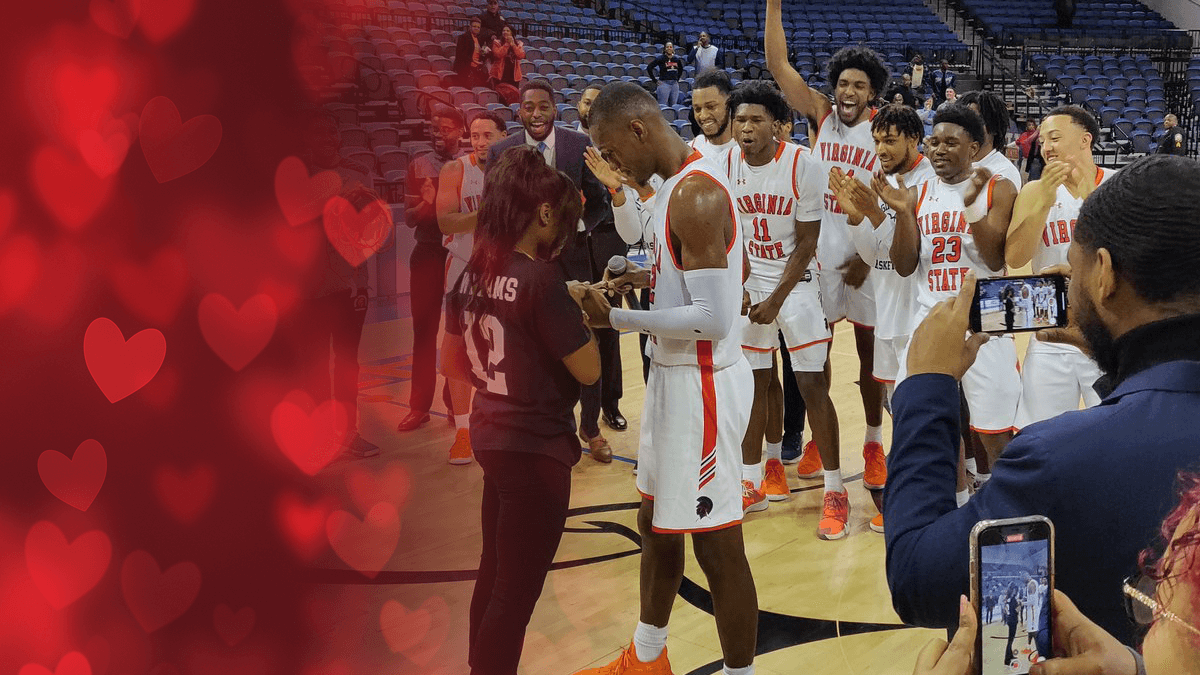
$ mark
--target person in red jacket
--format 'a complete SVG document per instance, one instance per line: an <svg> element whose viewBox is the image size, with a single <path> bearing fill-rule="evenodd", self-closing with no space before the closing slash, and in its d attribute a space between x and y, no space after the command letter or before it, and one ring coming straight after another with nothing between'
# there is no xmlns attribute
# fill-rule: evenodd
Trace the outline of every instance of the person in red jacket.
<svg viewBox="0 0 1200 675"><path fill-rule="evenodd" d="M521 63L525 56L524 43L516 39L512 27L505 24L499 36L493 37L491 50L492 62L490 73L493 84L507 84L517 88L522 78Z"/></svg>

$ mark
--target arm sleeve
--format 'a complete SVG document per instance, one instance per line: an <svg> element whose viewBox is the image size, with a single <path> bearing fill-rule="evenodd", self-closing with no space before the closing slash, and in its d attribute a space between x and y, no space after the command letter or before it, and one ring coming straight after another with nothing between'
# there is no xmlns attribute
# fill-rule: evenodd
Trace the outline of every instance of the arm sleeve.
<svg viewBox="0 0 1200 675"><path fill-rule="evenodd" d="M718 340L727 336L741 308L741 287L729 283L729 270L720 267L684 271L685 285L691 297L691 304L676 307L651 310L631 310L612 308L609 320L615 330L632 330L666 338L689 340Z"/></svg>
<svg viewBox="0 0 1200 675"><path fill-rule="evenodd" d="M547 265L546 276L538 288L537 297L532 299L532 317L536 332L549 355L555 360L559 360L573 353L588 343L590 335L583 323L582 311L571 297L556 266Z"/></svg>
<svg viewBox="0 0 1200 675"><path fill-rule="evenodd" d="M631 188L623 185L622 189L625 195L625 203L621 206L613 206L614 224L617 232L627 244L633 244L644 238L646 225L649 221L649 212L638 205L638 194Z"/></svg>
<svg viewBox="0 0 1200 675"><path fill-rule="evenodd" d="M868 218L864 218L858 225L849 225L850 238L856 250L863 261L873 268L878 260L878 240L875 229Z"/></svg>

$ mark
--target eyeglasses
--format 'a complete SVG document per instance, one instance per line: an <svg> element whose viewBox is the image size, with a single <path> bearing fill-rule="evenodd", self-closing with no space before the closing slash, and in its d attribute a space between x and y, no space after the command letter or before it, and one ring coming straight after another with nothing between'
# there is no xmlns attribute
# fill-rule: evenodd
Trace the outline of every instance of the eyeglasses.
<svg viewBox="0 0 1200 675"><path fill-rule="evenodd" d="M1125 596L1127 613L1139 626L1144 628L1149 626L1159 619L1165 619L1178 625L1196 636L1200 637L1200 629L1188 623L1177 615L1161 606L1154 598L1156 592L1157 582L1151 577L1140 575L1136 577L1131 577L1124 582L1122 590Z"/></svg>

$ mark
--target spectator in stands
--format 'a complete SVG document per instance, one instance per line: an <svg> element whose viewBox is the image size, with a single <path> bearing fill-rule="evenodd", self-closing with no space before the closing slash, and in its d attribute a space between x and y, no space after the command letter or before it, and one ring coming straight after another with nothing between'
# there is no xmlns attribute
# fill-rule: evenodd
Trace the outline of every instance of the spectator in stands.
<svg viewBox="0 0 1200 675"><path fill-rule="evenodd" d="M468 29L459 38L457 42L454 69L458 76L461 86L468 88L487 85L488 75L484 63L490 51L490 43L481 37L481 22L479 18L471 19Z"/></svg>
<svg viewBox="0 0 1200 675"><path fill-rule="evenodd" d="M1059 28L1071 28L1073 25L1073 20L1076 9L1076 4L1075 0L1054 0L1054 4L1057 20L1056 26Z"/></svg>
<svg viewBox="0 0 1200 675"><path fill-rule="evenodd" d="M958 597L969 589L967 544L971 528L980 520L1042 514L1055 522L1056 586L1075 600L1083 613L1124 643L1134 638L1121 592L1123 580L1136 570L1140 553L1169 512L1168 494L1179 472L1200 461L1200 438L1194 426L1178 422L1200 412L1200 228L1200 161L1154 155L1137 160L1094 189L1080 210L1069 252L1071 327L1045 330L1038 337L1075 344L1086 350L1105 373L1096 387L1106 394L1101 404L1025 427L994 465L992 476L963 507L955 508L954 494L959 443L959 389L956 381L974 360L974 351L987 337L977 333L963 342L974 285L972 274L957 297L939 304L913 334L908 363L910 377L899 385L893 399L894 439L884 500L888 579L895 609L906 624L946 627L957 624Z"/></svg>
<svg viewBox="0 0 1200 675"><path fill-rule="evenodd" d="M521 85L519 115L524 129L491 146L487 167L495 166L495 158L511 147L526 145L538 148L551 166L567 174L583 193L585 208L576 236L568 237L558 260L564 271L564 279L593 283L601 280L609 257L627 252L627 247L615 229L609 192L585 165L584 154L591 138L575 131L555 126L556 110L554 90L546 80L536 79L527 81ZM621 368L618 335L615 331L596 331L602 362L600 382L582 388L579 435L588 446L593 459L605 463L611 462L613 450L598 428L602 409L607 425L621 431L628 426L617 405L622 394Z"/></svg>
<svg viewBox="0 0 1200 675"><path fill-rule="evenodd" d="M499 7L499 0L488 0L485 11L478 16L482 26L481 39L486 43L490 43L493 38L500 36L503 28L508 25L505 19L500 16Z"/></svg>
<svg viewBox="0 0 1200 675"><path fill-rule="evenodd" d="M657 98L660 106L675 106L680 99L679 81L682 76L685 61L676 55L673 43L667 42L664 47L663 53L648 66L647 71L652 83L657 87Z"/></svg>
<svg viewBox="0 0 1200 675"><path fill-rule="evenodd" d="M944 102L948 97L948 89L954 88L956 84L956 75L953 71L949 70L949 65L947 59L942 59L939 68L934 70L930 74L930 85L939 103Z"/></svg>
<svg viewBox="0 0 1200 675"><path fill-rule="evenodd" d="M300 357L293 362L303 364L313 376L311 391L318 400L325 400L332 392L332 398L346 407L350 434L336 439L342 442L342 452L350 457L363 458L379 455L379 447L363 439L358 431L358 350L368 305L368 272L365 260L355 266L347 262L326 236L321 236L324 244L318 277L285 323L281 336ZM305 163L310 174L326 171L335 171L342 180L341 196L350 202L353 208L361 209L379 198L375 188L372 168L340 156L340 139L336 120L327 113L314 111L307 121L305 132ZM333 387L330 393L330 363L331 345L333 360ZM388 218L387 231L392 229Z"/></svg>
<svg viewBox="0 0 1200 675"><path fill-rule="evenodd" d="M1158 141L1157 153L1186 156L1187 152L1186 143L1187 143L1185 130L1179 126L1176 115L1168 113L1164 118L1163 124L1164 130Z"/></svg>
<svg viewBox="0 0 1200 675"><path fill-rule="evenodd" d="M694 70L693 76L698 76L709 70L725 67L724 58L724 50L710 43L710 35L706 32L701 32L698 41L693 47L688 58L692 65Z"/></svg>
<svg viewBox="0 0 1200 675"><path fill-rule="evenodd" d="M1029 169L1029 162L1032 158L1032 154L1038 144L1039 134L1039 130L1036 123L1032 118L1025 121L1025 128L1016 141L1017 146L1019 150L1019 158L1026 160L1026 168Z"/></svg>
<svg viewBox="0 0 1200 675"><path fill-rule="evenodd" d="M929 81L923 61L923 55L917 52L913 57L910 63L905 69L904 74L909 75L912 87L917 91L922 92L926 92L930 90Z"/></svg>
<svg viewBox="0 0 1200 675"><path fill-rule="evenodd" d="M577 110L579 119L577 123L576 130L585 134L589 134L589 124L588 115L590 111L591 104L605 85L604 80L593 80L583 89L580 99L577 105Z"/></svg>
<svg viewBox="0 0 1200 675"><path fill-rule="evenodd" d="M514 88L518 88L522 78L521 62L525 57L524 43L516 39L512 27L505 24L499 36L492 38L491 49L492 62L491 73L493 87L500 85L507 85Z"/></svg>
<svg viewBox="0 0 1200 675"><path fill-rule="evenodd" d="M958 103L958 99L956 91L952 86L945 89L945 98L938 107L939 112L950 107Z"/></svg>
<svg viewBox="0 0 1200 675"><path fill-rule="evenodd" d="M897 93L902 97L901 102L908 107L916 108L918 104L924 97L925 92L923 88L919 89L912 86L912 75L906 72L902 74L901 79L894 82L885 95L885 99L891 102L895 103L894 97Z"/></svg>
<svg viewBox="0 0 1200 675"><path fill-rule="evenodd" d="M934 105L934 97L931 95L925 98L923 107L918 110L918 115L921 119L925 128L925 137L932 135L933 122L936 112Z"/></svg>
<svg viewBox="0 0 1200 675"><path fill-rule="evenodd" d="M452 107L438 107L432 113L432 132L433 150L411 159L406 176L405 205L405 225L414 229L415 244L410 257L410 303L413 326L412 386L410 391L409 412L398 425L398 431L408 431L418 428L430 419L429 413L436 384L437 344L445 284L447 250L443 244L443 236L437 221L436 202L440 174L443 166L458 157L465 124L461 112Z"/></svg>

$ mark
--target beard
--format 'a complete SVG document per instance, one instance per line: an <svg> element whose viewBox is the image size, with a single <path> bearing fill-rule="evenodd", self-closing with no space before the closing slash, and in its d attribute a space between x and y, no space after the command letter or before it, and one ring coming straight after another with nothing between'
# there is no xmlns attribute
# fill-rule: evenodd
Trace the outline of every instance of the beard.
<svg viewBox="0 0 1200 675"><path fill-rule="evenodd" d="M720 137L726 130L731 120L731 116L726 116L724 121L715 133L710 136L706 134L705 135L708 139Z"/></svg>
<svg viewBox="0 0 1200 675"><path fill-rule="evenodd" d="M1077 323L1092 356L1105 376L1113 377L1117 375L1119 363L1116 341L1111 331L1100 319L1091 300L1084 295L1079 305Z"/></svg>

